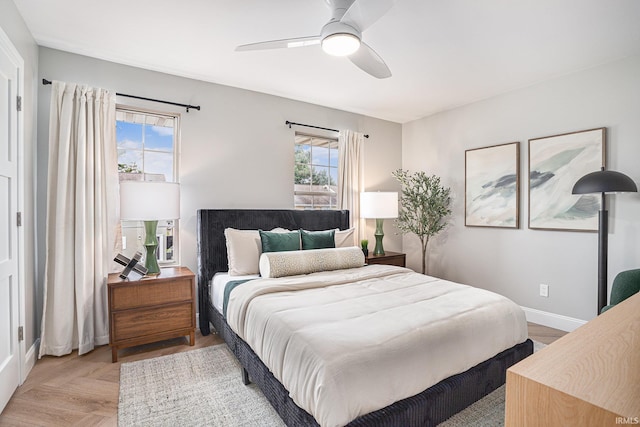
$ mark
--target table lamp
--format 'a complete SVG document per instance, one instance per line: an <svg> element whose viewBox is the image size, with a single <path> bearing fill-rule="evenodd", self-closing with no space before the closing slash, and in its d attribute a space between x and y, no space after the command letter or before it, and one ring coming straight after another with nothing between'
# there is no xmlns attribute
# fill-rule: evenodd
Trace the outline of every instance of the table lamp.
<svg viewBox="0 0 640 427"><path fill-rule="evenodd" d="M384 236L383 227L383 221L387 218L398 218L398 192L361 192L360 206L361 218L367 218L376 219L376 229L374 234L376 243L373 255L385 255L382 241Z"/></svg>
<svg viewBox="0 0 640 427"><path fill-rule="evenodd" d="M158 220L169 220L178 219L180 215L180 188L178 183L168 182L134 181L121 181L120 186L120 212L121 220L144 221L145 237L144 245L146 250L145 265L148 275L157 275L161 272L157 261L156 252L158 245L156 234Z"/></svg>
<svg viewBox="0 0 640 427"><path fill-rule="evenodd" d="M600 171L589 173L578 180L573 187L572 194L580 194L601 193L601 207L599 212L598 265L598 313L599 315L603 307L607 305L607 268L608 246L608 212L606 208L605 193L628 192L637 192L637 187L634 181L628 176L616 171L606 171L603 166Z"/></svg>

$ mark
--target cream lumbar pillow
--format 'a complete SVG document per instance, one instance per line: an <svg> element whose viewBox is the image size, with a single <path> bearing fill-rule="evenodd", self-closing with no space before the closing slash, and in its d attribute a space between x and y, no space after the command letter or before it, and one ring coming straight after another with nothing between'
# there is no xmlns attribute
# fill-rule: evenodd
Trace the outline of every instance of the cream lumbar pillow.
<svg viewBox="0 0 640 427"><path fill-rule="evenodd" d="M359 247L351 246L353 247L341 248L315 249L308 250L281 252L273 252L263 253L260 257L259 263L261 276L267 278L273 278L312 273L322 271L327 271L359 267L363 266L365 262L364 256L362 251Z"/></svg>

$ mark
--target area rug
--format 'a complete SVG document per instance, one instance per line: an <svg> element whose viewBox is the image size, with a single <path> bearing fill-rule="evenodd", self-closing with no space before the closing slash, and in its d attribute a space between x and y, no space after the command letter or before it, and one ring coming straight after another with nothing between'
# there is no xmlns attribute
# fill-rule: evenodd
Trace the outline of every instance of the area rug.
<svg viewBox="0 0 640 427"><path fill-rule="evenodd" d="M241 381L240 366L225 344L145 360L122 364L120 374L120 389L118 409L118 423L119 427L140 426L213 426L236 427L251 426L280 427L285 425L258 388L254 385L246 386ZM441 427L476 426L501 426L504 422L504 385L490 394L443 423ZM534 352L545 345L534 341Z"/></svg>
<svg viewBox="0 0 640 427"><path fill-rule="evenodd" d="M222 426L226 427L285 426L282 421L258 388L254 385L246 386L242 383L241 367L225 344L221 344L203 348L145 360L122 364L120 371L120 390L118 406L118 423L119 427L140 426Z"/></svg>

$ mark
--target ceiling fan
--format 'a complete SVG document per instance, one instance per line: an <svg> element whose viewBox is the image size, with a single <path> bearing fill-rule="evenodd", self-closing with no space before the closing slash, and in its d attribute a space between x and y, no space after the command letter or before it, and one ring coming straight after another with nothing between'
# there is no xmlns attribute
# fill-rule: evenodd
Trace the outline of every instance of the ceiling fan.
<svg viewBox="0 0 640 427"><path fill-rule="evenodd" d="M381 57L370 47L362 41L362 32L369 27L385 14L395 4L395 0L325 0L331 10L331 20L321 28L320 35L246 44L236 47L236 51L262 50L269 49L303 47L320 44L326 53L337 56L348 56L351 62L364 71L373 76L380 79L391 77L391 72Z"/></svg>

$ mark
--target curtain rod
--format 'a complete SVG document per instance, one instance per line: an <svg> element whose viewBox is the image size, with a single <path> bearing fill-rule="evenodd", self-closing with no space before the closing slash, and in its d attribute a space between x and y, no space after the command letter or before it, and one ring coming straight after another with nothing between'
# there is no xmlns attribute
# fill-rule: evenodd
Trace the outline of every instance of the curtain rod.
<svg viewBox="0 0 640 427"><path fill-rule="evenodd" d="M328 128L311 125L304 124L293 122L291 122L287 120L284 125L288 125L290 129L292 125L300 126L318 129L330 131L339 133L339 130ZM369 134L365 134L364 136L365 138L369 138Z"/></svg>
<svg viewBox="0 0 640 427"><path fill-rule="evenodd" d="M200 111L201 107L187 104L178 103L150 98L142 97L138 96L119 93L116 93L116 95L126 97L155 102L173 105L181 107L186 108L187 114L191 108ZM41 83L44 85L49 85L53 83L48 80L43 78Z"/></svg>

